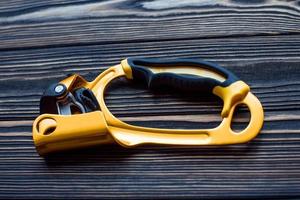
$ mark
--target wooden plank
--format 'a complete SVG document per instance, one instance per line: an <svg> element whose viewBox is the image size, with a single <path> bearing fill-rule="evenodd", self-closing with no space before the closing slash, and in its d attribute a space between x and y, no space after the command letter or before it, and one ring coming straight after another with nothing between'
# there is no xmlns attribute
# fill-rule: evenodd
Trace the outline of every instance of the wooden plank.
<svg viewBox="0 0 300 200"><path fill-rule="evenodd" d="M245 198L249 199L266 198L297 198L300 194L300 123L298 123L300 117L299 62L300 41L298 36L284 35L280 36L265 36L190 40L130 43L31 49L0 52L0 88L2 92L0 96L0 198L116 198L197 198L208 199L225 198L232 199ZM128 149L116 146L107 146L57 154L45 160L37 155L31 137L31 122L38 113L38 102L44 88L52 82L60 80L68 73L80 73L90 80L110 65L117 64L123 57L136 56L165 58L172 57L182 57L201 58L217 62L232 70L251 85L253 91L259 98L264 106L266 118L263 130L257 138L248 144L222 147L198 147L150 146ZM106 102L115 115L133 124L167 128L168 127L181 128L212 127L219 123L220 119L221 102L214 98L184 96L176 93L156 95L122 79L113 84L107 92ZM242 109L235 123L239 126L243 126L247 120L246 109Z"/></svg>
<svg viewBox="0 0 300 200"><path fill-rule="evenodd" d="M300 124L299 83L300 42L299 33L299 3L295 1L243 1L239 0L211 1L166 1L162 0L142 1L127 0L111 1L56 0L52 1L39 1L35 0L21 1L0 1L0 4L0 125L0 198L36 199L47 198L152 198L162 198L241 199L255 199L296 198L300 196ZM56 154L45 160L37 155L31 137L31 122L38 114L39 99L42 92L50 83L58 81L70 73L79 73L90 80L109 66L119 63L121 59L130 56L169 58L200 58L217 62L233 71L244 80L251 85L252 90L260 99L265 109L265 123L260 135L248 144L219 147L198 147L148 146L131 149L127 149L117 146L106 146ZM202 128L215 127L220 121L221 101L213 97L203 97L201 93L195 97L175 93L155 95L141 87L122 79L113 83L107 93L106 103L114 114L127 122L137 125L167 128ZM235 127L240 129L247 124L248 116L245 108L241 108L235 122Z"/></svg>
<svg viewBox="0 0 300 200"><path fill-rule="evenodd" d="M31 0L23 1L13 0L15 1L7 0L4 0L0 1L0 15L4 17L5 16L13 16L17 14L15 13L26 13L42 9L50 8L55 6L57 7L59 6L76 5L80 3L88 3L91 1L81 0L55 0L47 1Z"/></svg>
<svg viewBox="0 0 300 200"><path fill-rule="evenodd" d="M293 76L293 80L297 79L298 71L296 70L291 73L281 73L290 68L296 69L298 65L300 40L299 35L293 36L261 36L245 38L243 37L238 38L195 40L166 41L152 42L140 42L136 43L95 45L44 49L36 49L17 51L6 51L0 53L0 70L2 83L0 87L4 87L8 80L16 81L26 79L26 81L36 81L40 84L44 84L44 87L49 83L40 81L47 79L58 80L70 73L79 73L90 78L94 76L111 65L118 64L121 59L134 56L166 58L170 57L187 58L200 58L217 62L235 71L242 76L246 72L249 77L241 77L249 81L254 78L261 83L271 85L275 83L271 82L265 82L265 75L268 71L263 69L266 67L272 67L276 69L274 77L278 77L276 83L283 80L288 76ZM251 70L259 65L263 68L261 74L257 73L253 76ZM285 62L291 63L287 67Z"/></svg>
<svg viewBox="0 0 300 200"><path fill-rule="evenodd" d="M56 1L47 3L31 0L33 4L16 2L0 4L2 12L0 16L0 49L4 50L37 47L45 47L112 43L117 44L121 42L173 40L177 39L214 38L237 36L268 35L283 34L299 34L299 6L296 1L256 1L250 4L243 1L173 1L166 3L161 0L136 2L132 0L89 2L80 4L77 0L73 4L68 1Z"/></svg>

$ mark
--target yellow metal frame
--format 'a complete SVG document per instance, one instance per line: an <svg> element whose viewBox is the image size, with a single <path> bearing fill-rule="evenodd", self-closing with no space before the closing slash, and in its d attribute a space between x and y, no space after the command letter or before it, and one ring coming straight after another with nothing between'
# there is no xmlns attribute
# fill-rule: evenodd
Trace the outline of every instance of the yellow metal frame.
<svg viewBox="0 0 300 200"><path fill-rule="evenodd" d="M264 115L262 106L258 99L249 91L249 86L240 80L224 88L219 86L214 88L213 93L223 99L224 103L222 114L223 119L218 127L211 129L195 129L191 130L179 129L166 129L150 128L130 125L116 118L109 110L105 104L104 97L104 93L106 88L111 81L122 76L132 79L132 74L131 69L126 60L122 60L121 64L109 68L98 76L94 81L88 82L78 75L71 76L61 82L70 91L80 87L84 87L90 89L95 95L99 103L101 110L88 113L71 115L70 116L49 114L40 115L34 122L33 127L33 139L39 154L44 155L50 152L102 144L117 143L125 147L131 147L142 144L161 144L184 145L219 145L243 143L248 141L255 137L259 132L263 124ZM231 123L235 107L240 104L247 105L251 114L251 118L247 127L241 132L234 132L231 128Z"/></svg>

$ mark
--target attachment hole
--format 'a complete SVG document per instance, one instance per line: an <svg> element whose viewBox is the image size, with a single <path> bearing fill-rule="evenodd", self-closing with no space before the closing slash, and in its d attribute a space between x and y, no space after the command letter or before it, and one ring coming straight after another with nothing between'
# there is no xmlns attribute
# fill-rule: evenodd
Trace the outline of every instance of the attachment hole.
<svg viewBox="0 0 300 200"><path fill-rule="evenodd" d="M236 106L234 111L231 123L231 128L233 131L238 133L239 132L243 131L248 125L249 124L251 115L248 106L245 104L240 104Z"/></svg>
<svg viewBox="0 0 300 200"><path fill-rule="evenodd" d="M53 132L55 131L56 127L51 127L47 129L42 133L45 135L49 135Z"/></svg>
<svg viewBox="0 0 300 200"><path fill-rule="evenodd" d="M47 118L43 119L39 122L37 126L37 130L40 134L45 135L49 135L55 131L57 125L55 120L50 118Z"/></svg>

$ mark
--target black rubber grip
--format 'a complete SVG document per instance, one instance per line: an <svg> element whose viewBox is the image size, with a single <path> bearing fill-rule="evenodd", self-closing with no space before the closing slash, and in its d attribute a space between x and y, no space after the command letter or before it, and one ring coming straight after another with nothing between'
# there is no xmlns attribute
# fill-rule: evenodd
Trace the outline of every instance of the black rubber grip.
<svg viewBox="0 0 300 200"><path fill-rule="evenodd" d="M128 58L127 61L131 68L132 72L133 80L137 80L142 82L150 89L156 90L165 87L169 87L183 91L195 91L200 92L207 91L211 92L215 86L221 86L225 87L239 80L235 75L228 70L215 64L197 59L198 60L188 59L180 59L166 60L154 59ZM166 72L154 73L151 71L151 67L167 68L170 67L197 67L211 71L216 73L223 77L226 79L222 82L213 78L203 76L195 74L194 75L181 73Z"/></svg>

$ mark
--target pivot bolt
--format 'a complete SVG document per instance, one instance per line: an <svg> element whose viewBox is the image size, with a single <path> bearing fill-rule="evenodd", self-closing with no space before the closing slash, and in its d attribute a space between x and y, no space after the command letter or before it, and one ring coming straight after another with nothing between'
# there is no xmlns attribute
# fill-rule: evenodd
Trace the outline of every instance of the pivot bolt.
<svg viewBox="0 0 300 200"><path fill-rule="evenodd" d="M56 86L54 90L55 90L56 93L63 93L65 89L66 88L62 85L60 84Z"/></svg>
<svg viewBox="0 0 300 200"><path fill-rule="evenodd" d="M65 95L69 92L68 91L65 85L61 84L57 84L54 88L54 92L56 97L58 98L62 98L66 96Z"/></svg>

